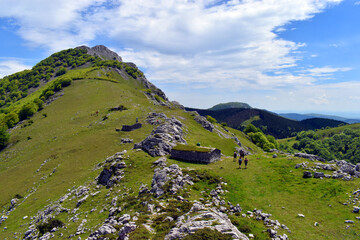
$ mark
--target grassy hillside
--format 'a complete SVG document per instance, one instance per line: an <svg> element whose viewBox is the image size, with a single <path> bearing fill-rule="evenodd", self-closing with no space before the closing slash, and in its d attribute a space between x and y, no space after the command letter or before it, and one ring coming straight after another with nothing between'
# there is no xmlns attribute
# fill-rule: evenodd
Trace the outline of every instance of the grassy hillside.
<svg viewBox="0 0 360 240"><path fill-rule="evenodd" d="M95 67L67 71L68 77L78 76L70 86L62 89L63 95L12 130L9 145L0 152L0 206L3 216L9 210L10 202L17 194L23 196L16 205L16 209L10 212L7 220L0 224L0 239L22 239L33 217L63 196L82 186L88 187L90 193L85 202L78 206L79 199L73 195L62 203L62 207L69 210L60 213L56 218L65 223L67 228L59 228L54 234L56 239L84 239L103 224L113 206L112 200L117 197L116 203L121 207L120 215L127 213L138 227L129 239L162 239L174 224L161 218L163 212L175 215L183 215L195 199L207 205L211 199L209 192L217 187L219 182L223 182L225 203L229 201L234 205L239 204L243 209L241 214L228 214L234 225L245 234L254 234L256 239L269 239L267 228L262 222L249 217L248 211L253 211L255 207L273 215L270 218L286 225L292 232L279 228L279 233L288 235L290 239L359 239L360 226L355 217L359 215L351 212L353 204L343 205L352 193L359 188L359 179L344 181L336 179L302 179L303 169L295 169L295 165L308 160L280 154L274 159L271 153L265 154L257 147L241 131L230 128L225 129L219 124L215 124L215 131L209 132L196 122L193 115L174 106L162 106L158 103L148 99L141 83L129 75L119 74L116 69L105 67ZM174 117L183 123L184 139L191 145L200 144L205 147L217 147L223 154L221 161L209 165L195 164L174 160L167 156L167 165L178 164L184 173L194 177L194 185L189 186L180 194L186 201L179 201L170 195L155 199L138 196L140 185L145 184L151 186L154 171L153 162L160 157L152 157L143 151L134 149L134 144L144 140L156 126L146 122L149 112L165 113L168 118ZM128 151L124 155L124 161L127 166L124 170L124 176L120 183L108 189L96 183L95 179L102 171L107 157L124 150ZM243 145L251 151L248 169L238 169L238 163L233 161L232 155L237 144L231 137L237 137ZM130 125L135 123L137 117L143 128L128 132L114 130L125 124ZM145 201L151 202L160 210L152 215L141 205ZM75 235L84 218L86 232ZM128 110L110 111L110 109L122 105ZM122 138L132 138L134 143L121 143ZM154 232L147 231L142 223L147 223L153 228ZM355 224L344 224L345 219L355 220ZM115 239L119 236L117 232L106 237ZM32 96L27 96L20 101L28 101ZM298 217L298 214L304 214L305 218ZM313 226L316 221L319 225Z"/></svg>

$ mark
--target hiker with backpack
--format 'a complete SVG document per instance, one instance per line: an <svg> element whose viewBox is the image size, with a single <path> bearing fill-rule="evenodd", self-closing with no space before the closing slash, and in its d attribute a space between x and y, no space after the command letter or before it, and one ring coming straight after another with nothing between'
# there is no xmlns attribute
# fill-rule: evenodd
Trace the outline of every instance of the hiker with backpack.
<svg viewBox="0 0 360 240"><path fill-rule="evenodd" d="M244 150L241 149L239 153L240 153L240 156L238 162L239 160L239 168L241 169L242 160L244 160L245 154Z"/></svg>
<svg viewBox="0 0 360 240"><path fill-rule="evenodd" d="M245 169L247 169L248 159L246 157L244 161L245 165Z"/></svg>
<svg viewBox="0 0 360 240"><path fill-rule="evenodd" d="M233 154L234 157L233 162L235 162L237 158L237 153L238 152L234 151L234 156Z"/></svg>

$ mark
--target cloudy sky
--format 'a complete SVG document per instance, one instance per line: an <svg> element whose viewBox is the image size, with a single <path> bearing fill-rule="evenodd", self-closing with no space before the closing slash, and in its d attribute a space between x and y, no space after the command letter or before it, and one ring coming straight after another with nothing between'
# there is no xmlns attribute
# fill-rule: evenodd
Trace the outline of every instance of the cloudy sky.
<svg viewBox="0 0 360 240"><path fill-rule="evenodd" d="M117 52L124 60L136 63L150 81L165 91L169 98L190 107L206 108L221 102L237 101L249 103L251 106L279 112L309 112L339 114L345 116L360 117L360 29L358 25L360 21L360 1L352 0L173 0L39 0L17 0L15 5L14 0L0 0L0 77L28 68L57 51L82 45L92 46L102 44Z"/></svg>

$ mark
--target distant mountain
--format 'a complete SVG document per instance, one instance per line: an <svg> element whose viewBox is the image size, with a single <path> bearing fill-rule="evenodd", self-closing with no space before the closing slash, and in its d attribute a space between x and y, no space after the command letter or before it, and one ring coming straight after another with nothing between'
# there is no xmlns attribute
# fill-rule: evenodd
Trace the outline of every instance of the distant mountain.
<svg viewBox="0 0 360 240"><path fill-rule="evenodd" d="M282 113L277 115L284 117L295 120L300 121L307 119L314 118L322 118L329 119L346 122L346 123L351 124L356 123L360 123L360 119L350 119L338 116L330 115L319 114L311 113L307 114L289 113Z"/></svg>
<svg viewBox="0 0 360 240"><path fill-rule="evenodd" d="M295 132L299 132L305 130L313 130L328 127L336 127L342 124L346 124L345 122L329 119L319 118L315 118L298 121L283 117L271 112L264 110L252 108L251 109L241 108L232 108L217 110L186 108L189 111L197 111L199 114L204 116L209 115L215 118L219 122L225 122L230 127L242 130L250 123L261 129L266 134L270 134L277 138L283 138L290 137Z"/></svg>
<svg viewBox="0 0 360 240"><path fill-rule="evenodd" d="M252 107L246 103L236 102L230 102L226 103L221 103L214 106L208 109L209 110L219 110L223 109L238 108L251 109Z"/></svg>

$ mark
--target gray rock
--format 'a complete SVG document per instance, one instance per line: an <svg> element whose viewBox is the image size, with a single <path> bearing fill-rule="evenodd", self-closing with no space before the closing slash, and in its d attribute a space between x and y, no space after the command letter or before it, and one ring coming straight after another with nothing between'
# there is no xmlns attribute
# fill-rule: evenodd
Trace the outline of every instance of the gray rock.
<svg viewBox="0 0 360 240"><path fill-rule="evenodd" d="M101 171L99 178L98 176L98 184L100 184L106 186L112 175L113 174L111 170L109 169L103 169L102 173Z"/></svg>
<svg viewBox="0 0 360 240"><path fill-rule="evenodd" d="M89 195L87 195L78 201L76 206L77 208L87 199Z"/></svg>
<svg viewBox="0 0 360 240"><path fill-rule="evenodd" d="M321 178L325 177L325 174L322 172L315 172L314 174L314 178Z"/></svg>
<svg viewBox="0 0 360 240"><path fill-rule="evenodd" d="M136 224L132 222L131 223L127 223L120 229L119 234L119 239L122 240L127 240L128 238L128 234L136 229Z"/></svg>
<svg viewBox="0 0 360 240"><path fill-rule="evenodd" d="M162 157L160 158L153 163L155 166L162 167L160 168L166 167L167 163L167 161L166 157Z"/></svg>
<svg viewBox="0 0 360 240"><path fill-rule="evenodd" d="M92 55L97 56L104 60L116 60L120 62L122 62L122 60L120 56L116 53L112 51L106 47L102 45L98 45L91 48L84 46L83 46L78 47L76 48L85 49L89 55Z"/></svg>
<svg viewBox="0 0 360 240"><path fill-rule="evenodd" d="M192 208L189 212L184 215L179 217L174 228L171 229L169 233L165 236L165 240L169 240L180 239L184 238L187 234L192 234L200 229L206 228L210 228L218 231L222 233L231 235L235 239L248 240L248 237L239 231L231 222L227 215L219 211L214 208L210 209L198 202L195 202Z"/></svg>
<svg viewBox="0 0 360 240"><path fill-rule="evenodd" d="M202 125L202 127L211 132L212 132L214 128L213 124L212 124L208 121L207 120L205 117L198 115L196 116L195 116L194 120Z"/></svg>
<svg viewBox="0 0 360 240"><path fill-rule="evenodd" d="M308 171L305 171L303 174L303 178L311 178L312 177L312 173Z"/></svg>
<svg viewBox="0 0 360 240"><path fill-rule="evenodd" d="M353 213L359 213L360 209L359 207L355 206L353 208Z"/></svg>
<svg viewBox="0 0 360 240"><path fill-rule="evenodd" d="M135 150L136 149L140 148L148 153L153 157L158 156L163 156L170 153L172 148L179 143L187 144L184 138L183 139L182 123L175 118L166 118L163 123L162 123L155 129L151 133L148 137L141 142L134 145Z"/></svg>

